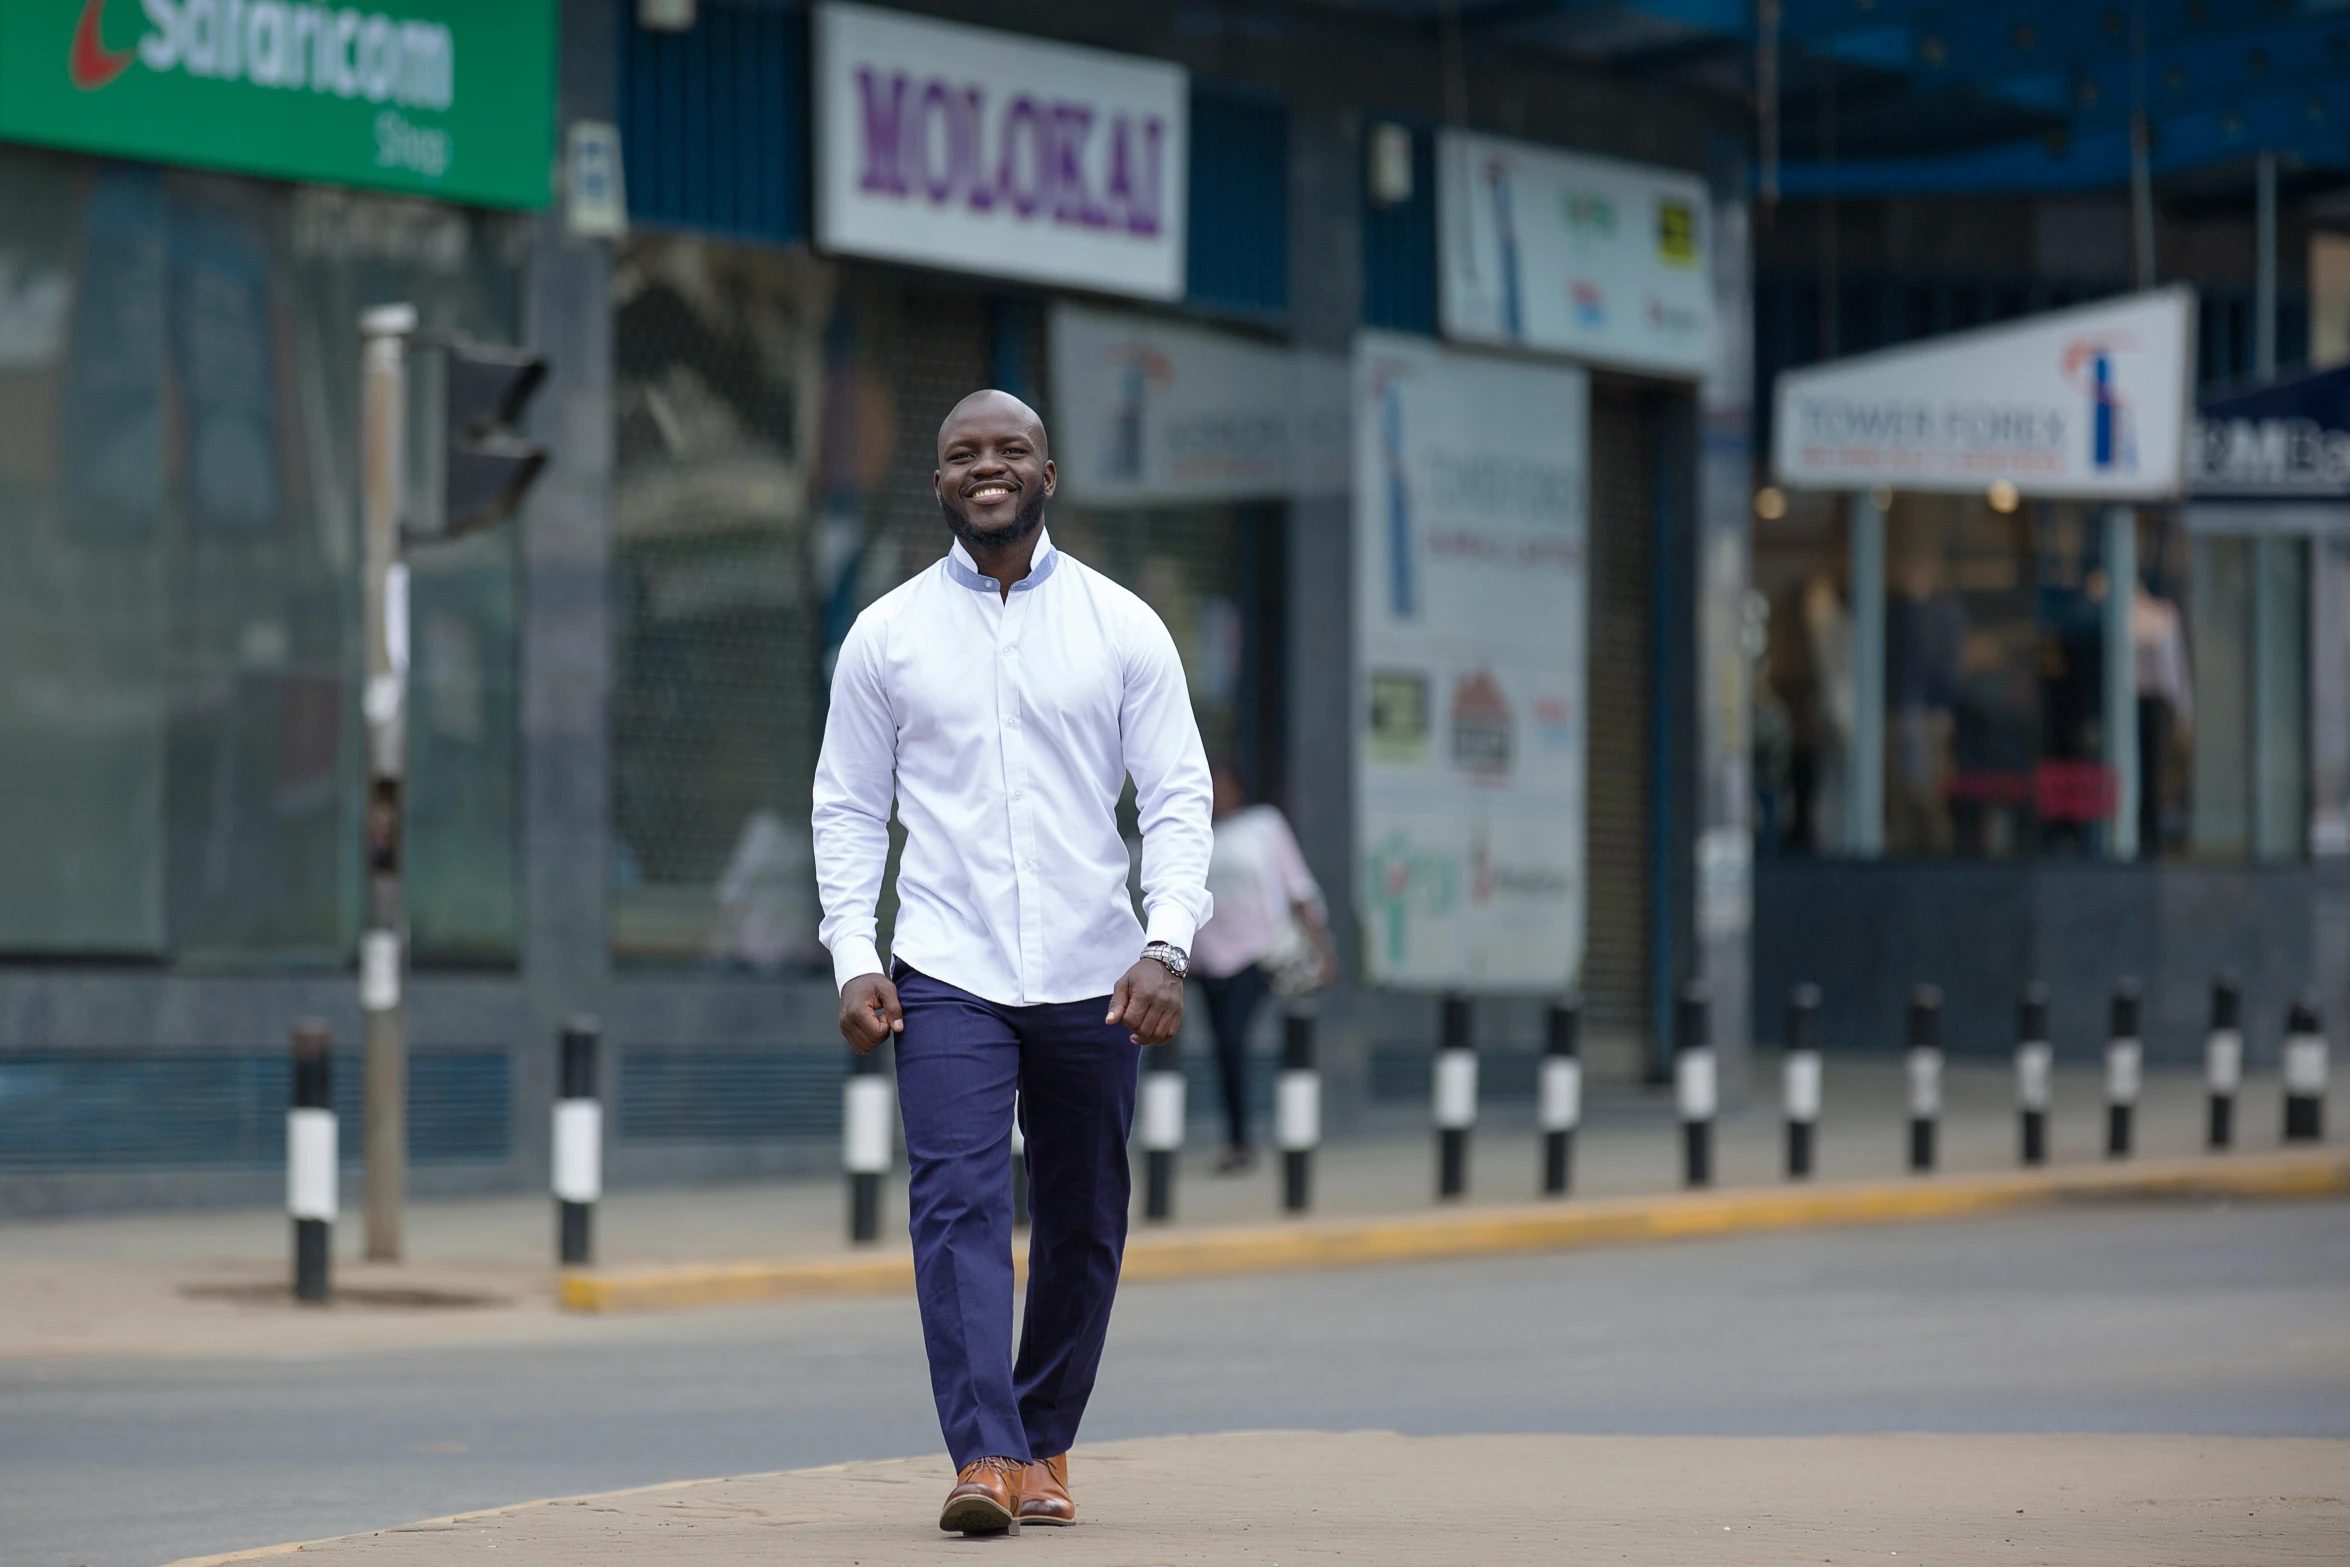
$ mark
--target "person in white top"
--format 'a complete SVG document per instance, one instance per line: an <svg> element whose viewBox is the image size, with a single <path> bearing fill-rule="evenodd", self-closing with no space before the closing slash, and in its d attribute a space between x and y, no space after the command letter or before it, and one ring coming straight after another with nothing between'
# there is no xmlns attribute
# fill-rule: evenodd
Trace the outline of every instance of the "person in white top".
<svg viewBox="0 0 2350 1567"><path fill-rule="evenodd" d="M1250 804L1237 772L1221 765L1214 772L1214 847L1206 882L1217 914L1197 935L1190 966L1202 989L1216 1043L1227 1122L1227 1151L1219 1168L1224 1174L1245 1170L1252 1160L1245 1075L1247 1037L1254 1018L1275 981L1271 969L1280 968L1285 987L1318 988L1335 976L1336 964L1328 934L1322 896L1283 814L1271 804Z"/></svg>
<svg viewBox="0 0 2350 1567"><path fill-rule="evenodd" d="M860 1054L895 1036L919 1305L940 1421L958 1472L940 1527L974 1534L1073 1521L1065 1464L1099 1364L1123 1251L1131 1192L1127 1151L1141 1047L1172 1039L1181 1022L1189 945L1210 914L1211 783L1178 653L1162 621L1135 595L1054 548L1041 523L1057 479L1040 419L1018 398L988 390L962 400L940 428L934 489L956 542L945 558L866 608L841 644L814 787L813 831L824 940L841 987L840 1030ZM1012 1357L1010 1140L1017 1096L1032 1211L1027 1298L1017 1358ZM882 965L875 917L893 810L904 831L891 968ZM1135 918L1116 806L1129 776L1137 791L1145 926Z"/></svg>

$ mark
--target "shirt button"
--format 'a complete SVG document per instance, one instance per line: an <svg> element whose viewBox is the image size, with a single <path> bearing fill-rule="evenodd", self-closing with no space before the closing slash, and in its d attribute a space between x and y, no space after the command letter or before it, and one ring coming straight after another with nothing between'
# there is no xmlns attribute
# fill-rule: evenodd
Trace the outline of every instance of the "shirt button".
<svg viewBox="0 0 2350 1567"><path fill-rule="evenodd" d="M1010 799L1017 801L1023 798L1023 790L1016 788L1010 792Z"/></svg>
<svg viewBox="0 0 2350 1567"><path fill-rule="evenodd" d="M1018 728L1020 720L1017 714L1012 714L1005 717L1005 726L1008 728Z"/></svg>

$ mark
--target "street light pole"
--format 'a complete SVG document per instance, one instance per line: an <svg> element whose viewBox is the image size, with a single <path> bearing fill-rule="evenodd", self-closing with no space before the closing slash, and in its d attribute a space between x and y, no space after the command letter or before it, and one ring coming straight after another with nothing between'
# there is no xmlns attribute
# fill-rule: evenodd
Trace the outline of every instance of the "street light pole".
<svg viewBox="0 0 2350 1567"><path fill-rule="evenodd" d="M362 704L366 727L368 788L365 827L365 902L360 941L360 997L364 1020L366 1255L369 1260L398 1261L402 1254L406 1146L407 1052L402 1006L404 925L401 892L406 675L408 662L407 569L400 556L406 438L408 340L417 330L417 311L408 304L370 308L362 317L363 623L365 670Z"/></svg>

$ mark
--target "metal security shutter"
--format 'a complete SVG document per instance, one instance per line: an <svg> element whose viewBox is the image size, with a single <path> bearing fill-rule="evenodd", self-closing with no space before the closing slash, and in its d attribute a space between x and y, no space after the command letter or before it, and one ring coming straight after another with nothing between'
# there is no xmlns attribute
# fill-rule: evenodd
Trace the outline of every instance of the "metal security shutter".
<svg viewBox="0 0 2350 1567"><path fill-rule="evenodd" d="M1280 98L1246 87L1194 82L1191 93L1191 144L1189 172L1187 297L1194 303L1254 315L1277 317L1286 311L1288 300L1288 125L1285 105Z"/></svg>
<svg viewBox="0 0 2350 1567"><path fill-rule="evenodd" d="M774 0L703 0L692 28L679 32L647 30L637 22L633 0L624 0L618 26L617 92L628 215L637 224L690 229L780 244L806 237L807 24L804 12Z"/></svg>
<svg viewBox="0 0 2350 1567"><path fill-rule="evenodd" d="M1636 1074L1647 1041L1649 972L1652 661L1651 614L1654 517L1652 426L1639 393L1595 384L1591 399L1590 640L1588 653L1587 936L1582 990L1597 1068L1618 1077Z"/></svg>

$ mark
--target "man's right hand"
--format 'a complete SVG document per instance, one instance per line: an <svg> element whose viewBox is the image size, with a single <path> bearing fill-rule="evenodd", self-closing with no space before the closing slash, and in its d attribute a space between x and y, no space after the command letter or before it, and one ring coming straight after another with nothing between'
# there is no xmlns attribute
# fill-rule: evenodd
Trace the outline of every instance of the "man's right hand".
<svg viewBox="0 0 2350 1567"><path fill-rule="evenodd" d="M841 1033L857 1054L867 1054L878 1048L891 1034L902 1032L904 1024L898 995L892 980L880 974L867 974L852 978L842 991L839 1025Z"/></svg>

